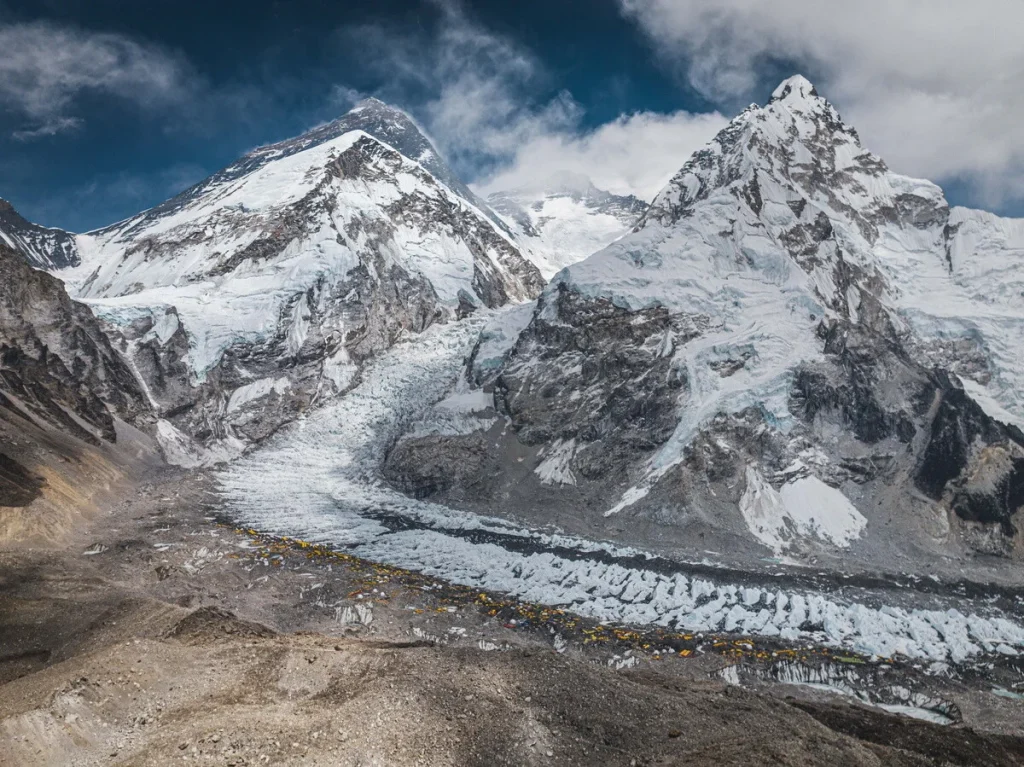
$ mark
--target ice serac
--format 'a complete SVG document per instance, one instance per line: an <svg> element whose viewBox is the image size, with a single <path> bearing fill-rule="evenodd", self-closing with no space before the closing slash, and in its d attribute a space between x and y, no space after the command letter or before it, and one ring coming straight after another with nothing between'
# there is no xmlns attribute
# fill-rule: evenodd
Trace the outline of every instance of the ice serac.
<svg viewBox="0 0 1024 767"><path fill-rule="evenodd" d="M363 362L403 336L484 308L535 298L544 281L500 223L451 172L423 134L403 112L369 99L345 116L293 139L258 149L180 195L133 218L78 238L83 265L61 274L108 327L146 386L152 406L161 416L157 434L177 463L207 463L232 456L322 400L347 390Z"/></svg>
<svg viewBox="0 0 1024 767"><path fill-rule="evenodd" d="M0 198L0 241L21 254L32 267L49 270L75 266L79 263L75 235L61 229L44 227L30 222L23 218L7 200Z"/></svg>
<svg viewBox="0 0 1024 767"><path fill-rule="evenodd" d="M498 426L482 418L475 433L426 437L421 426L392 449L385 471L395 484L409 492L476 509L504 507L520 518L560 524L587 535L604 534L639 544L764 556L765 547L793 557L836 557L889 567L983 553L1010 556L1020 551L1019 510L1024 503L1024 406L1024 330L1020 288L1024 277L1024 223L948 206L939 186L895 173L862 146L858 135L803 76L783 81L765 107L751 106L685 164L642 215L633 231L587 259L561 270L544 291L532 316L513 333L485 330L465 381L491 395ZM438 457L448 450L456 463L468 444L482 469L472 482Z"/></svg>
<svg viewBox="0 0 1024 767"><path fill-rule="evenodd" d="M580 261L628 233L648 205L633 195L616 195L597 188L585 175L561 171L538 183L491 193L487 199L490 206L502 216L528 256L546 277L551 277L561 268Z"/></svg>

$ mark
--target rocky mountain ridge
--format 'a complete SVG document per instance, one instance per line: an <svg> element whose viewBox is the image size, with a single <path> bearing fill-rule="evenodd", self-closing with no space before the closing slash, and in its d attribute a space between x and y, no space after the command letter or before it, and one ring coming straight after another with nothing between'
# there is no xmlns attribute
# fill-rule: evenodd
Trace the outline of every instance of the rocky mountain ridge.
<svg viewBox="0 0 1024 767"><path fill-rule="evenodd" d="M71 300L60 280L43 271L28 266L21 254L0 242L0 406L31 420L47 424L87 442L116 441L115 419L135 421L143 417L147 410L139 383L101 329L100 324L85 305Z"/></svg>
<svg viewBox="0 0 1024 767"><path fill-rule="evenodd" d="M80 262L74 235L61 229L44 227L30 222L23 218L7 200L0 198L0 241L10 248L23 254L29 264L37 268L50 270L76 266Z"/></svg>
<svg viewBox="0 0 1024 767"><path fill-rule="evenodd" d="M406 114L369 99L344 117L291 140L255 150L236 163L167 202L123 222L74 238L82 263L59 273L74 294L92 308L143 383L150 408L158 414L157 433L170 459L190 466L228 459L319 402L346 391L363 362L406 335L481 309L533 298L543 286L543 279L499 220L451 171Z"/></svg>
<svg viewBox="0 0 1024 767"><path fill-rule="evenodd" d="M118 230L123 234L142 229L159 219L175 213L210 195L213 190L224 187L273 163L335 140L356 130L366 133L417 163L461 198L474 204L500 224L498 220L450 168L430 141L408 114L371 96L361 101L340 118L317 126L298 136L254 149L239 160L170 199L125 221L97 230L98 235Z"/></svg>
<svg viewBox="0 0 1024 767"><path fill-rule="evenodd" d="M152 445L139 430L151 429L152 419L139 382L87 307L70 299L60 280L27 264L24 254L0 242L0 510L0 540L52 540L67 530L69 521L90 510L95 495L111 489L132 462L145 462L153 457Z"/></svg>
<svg viewBox="0 0 1024 767"><path fill-rule="evenodd" d="M781 84L766 107L750 107L692 158L655 199L632 233L556 276L532 311L504 317L483 333L462 385L492 400L460 434L431 431L429 418L391 451L386 472L397 486L415 495L475 510L502 508L514 517L644 545L656 540L673 549L764 552L804 559L840 557L887 564L977 553L1016 556L1021 547L1016 515L1024 502L1024 445L1018 400L1023 316L1014 299L1024 275L1019 222L949 206L936 185L896 174L861 146L858 135L806 79L797 76Z"/></svg>

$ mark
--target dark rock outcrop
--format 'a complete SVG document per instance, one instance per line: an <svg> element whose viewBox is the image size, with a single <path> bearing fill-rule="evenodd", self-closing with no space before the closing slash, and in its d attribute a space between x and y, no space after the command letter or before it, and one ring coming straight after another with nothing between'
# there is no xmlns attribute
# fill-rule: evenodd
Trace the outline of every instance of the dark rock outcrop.
<svg viewBox="0 0 1024 767"><path fill-rule="evenodd" d="M0 394L6 407L26 409L36 417L86 441L115 440L114 416L130 421L141 418L147 410L145 397L134 374L116 351L87 307L70 299L61 281L47 273L31 268L20 254L0 243Z"/></svg>
<svg viewBox="0 0 1024 767"><path fill-rule="evenodd" d="M936 501L947 500L950 507L962 520L998 530L1007 539L1020 534L1012 519L1024 505L1024 436L1016 427L998 423L984 412L964 391L962 387L941 371L937 371L920 399L929 403L930 433L914 477L917 488Z"/></svg>
<svg viewBox="0 0 1024 767"><path fill-rule="evenodd" d="M562 287L543 299L528 330L520 336L503 371L494 381L497 412L509 417L520 442L531 446L559 440L577 440L577 463L584 476L601 474L616 463L618 454L648 453L665 442L678 424L678 399L686 393L685 372L672 365L673 344L681 344L699 334L700 318L673 316L662 307L631 313L606 300L589 301Z"/></svg>

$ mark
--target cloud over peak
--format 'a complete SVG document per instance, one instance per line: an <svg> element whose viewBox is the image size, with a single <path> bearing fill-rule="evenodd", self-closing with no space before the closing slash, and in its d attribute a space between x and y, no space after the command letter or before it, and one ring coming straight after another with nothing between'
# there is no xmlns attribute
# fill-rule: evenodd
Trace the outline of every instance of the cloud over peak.
<svg viewBox="0 0 1024 767"><path fill-rule="evenodd" d="M979 199L995 204L1024 197L1024 134L1018 129L1024 119L1024 105L1019 86L1024 70L1024 49L1019 40L1024 8L1017 0L928 0L864 0L860 2L784 0L768 3L751 0L617 0L625 16L634 20L653 42L659 58L712 101L734 105L763 91L782 69L808 70L820 88L859 130L867 145L900 171L943 181L962 181L974 188Z"/></svg>
<svg viewBox="0 0 1024 767"><path fill-rule="evenodd" d="M668 114L645 112L626 114L600 126L587 126L585 110L568 91L552 88L554 77L534 53L516 41L482 26L452 0L435 0L441 18L434 35L398 34L380 25L346 30L347 39L356 40L387 81L379 93L384 99L407 107L416 115L458 173L485 192L537 183L559 169L588 175L600 189L651 199L695 149L702 147L727 121L719 113L695 114L683 110Z"/></svg>

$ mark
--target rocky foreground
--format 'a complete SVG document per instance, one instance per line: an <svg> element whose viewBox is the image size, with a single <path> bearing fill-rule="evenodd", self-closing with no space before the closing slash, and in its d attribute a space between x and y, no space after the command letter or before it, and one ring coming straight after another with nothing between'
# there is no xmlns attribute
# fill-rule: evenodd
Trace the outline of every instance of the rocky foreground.
<svg viewBox="0 0 1024 767"><path fill-rule="evenodd" d="M330 764L375 765L613 764L834 765L1019 764L1024 757L1024 739L1006 733L1019 732L1019 702L993 698L982 728L921 722L824 695L808 686L771 686L752 692L721 680L721 669L736 663L741 649L653 656L623 630L624 641L590 641L601 629L581 623L563 644L552 640L545 614L432 580L296 543L274 542L218 522L206 478L167 470L119 502L97 502L97 513L70 521L62 540L0 547L0 765Z"/></svg>

